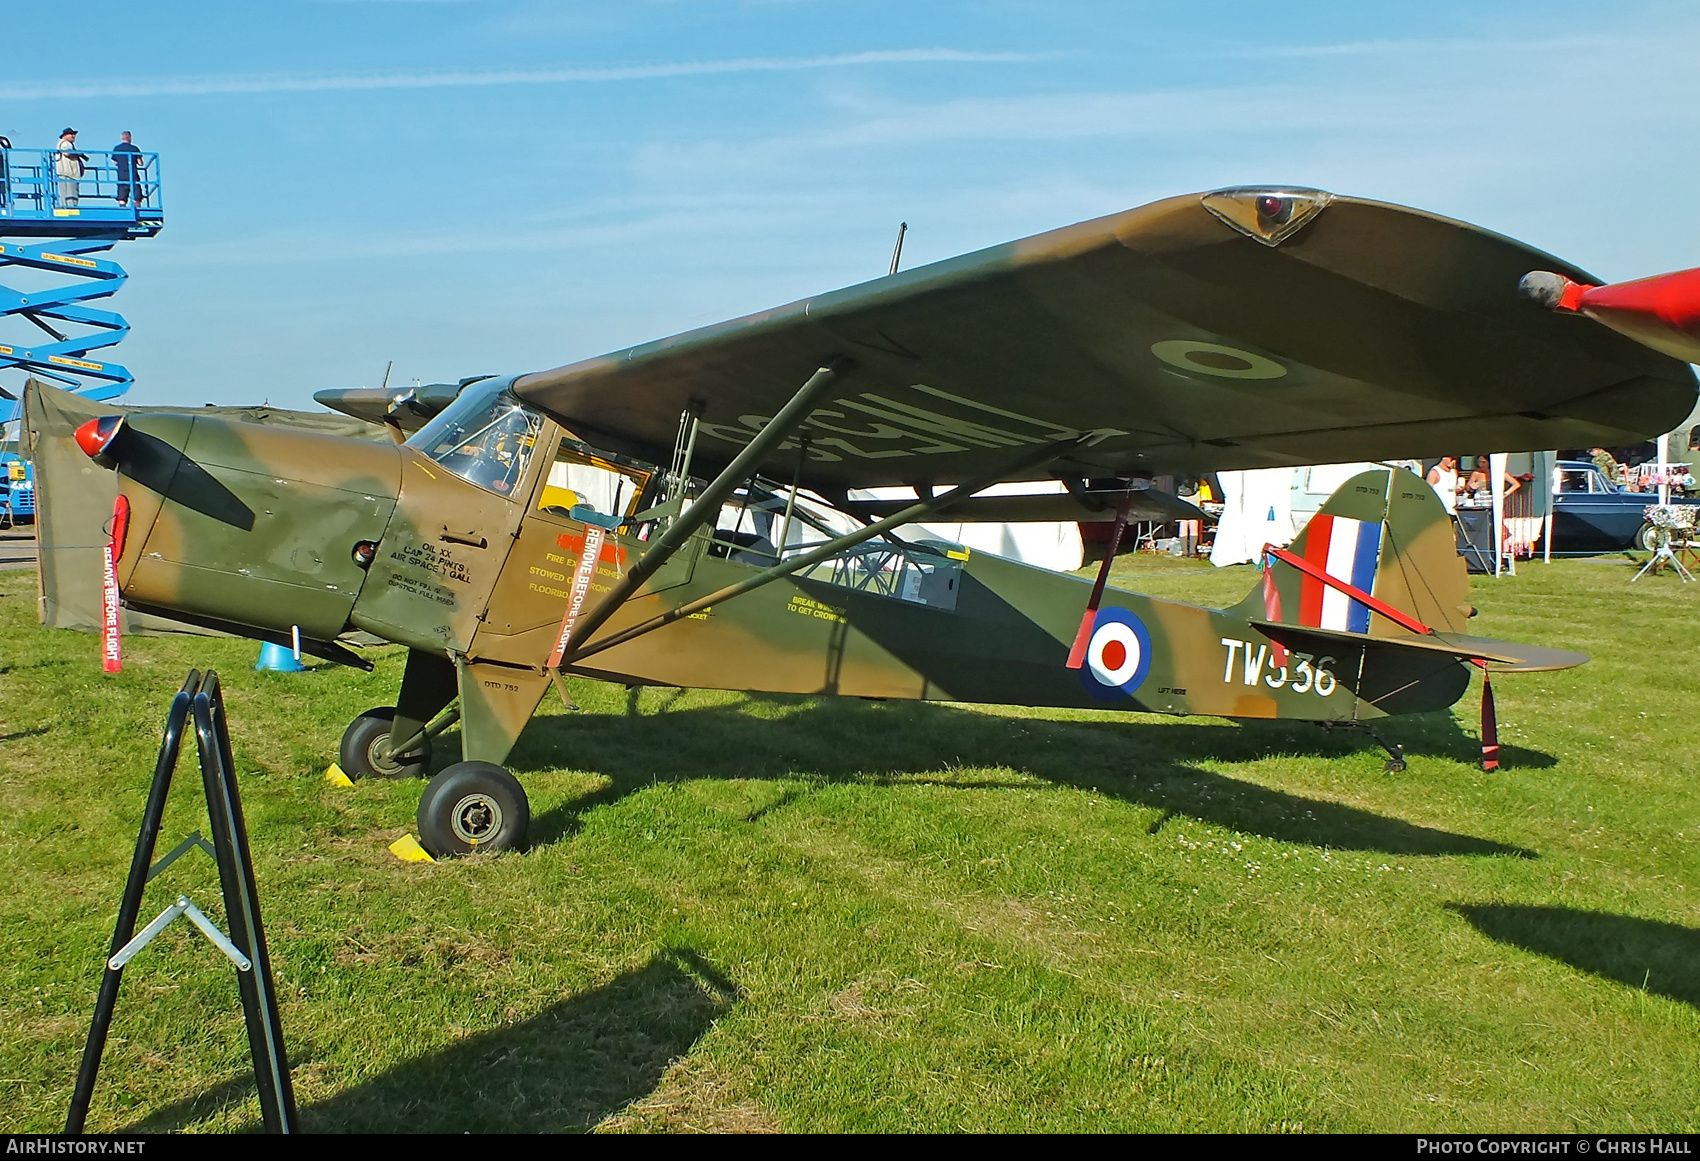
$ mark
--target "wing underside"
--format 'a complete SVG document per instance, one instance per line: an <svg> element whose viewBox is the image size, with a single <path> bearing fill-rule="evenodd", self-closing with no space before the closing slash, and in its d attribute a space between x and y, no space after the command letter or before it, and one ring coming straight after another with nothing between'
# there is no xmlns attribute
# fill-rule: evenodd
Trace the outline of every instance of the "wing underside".
<svg viewBox="0 0 1700 1161"><path fill-rule="evenodd" d="M1068 455L1007 477L1035 479L1061 474L1093 478L1497 450L1624 444L1676 425L1695 403L1691 369L1582 318L1556 316L1517 295L1518 278L1534 267L1588 276L1539 251L1474 227L1388 204L1320 194L1322 209L1277 244L1253 238L1189 194L519 380L515 391L594 443L664 461L685 408L701 417L697 453L708 464L727 462L820 365L847 358L851 368L804 424L804 483L817 488L947 484L977 477L1030 446L1081 437ZM762 469L788 478L798 461L798 439L771 451Z"/></svg>

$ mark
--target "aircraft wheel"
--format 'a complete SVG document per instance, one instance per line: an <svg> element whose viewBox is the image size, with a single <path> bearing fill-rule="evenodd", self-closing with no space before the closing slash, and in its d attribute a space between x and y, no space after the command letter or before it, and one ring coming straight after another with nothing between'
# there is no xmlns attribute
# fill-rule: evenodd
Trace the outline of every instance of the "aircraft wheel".
<svg viewBox="0 0 1700 1161"><path fill-rule="evenodd" d="M1384 771L1388 773L1397 773L1404 772L1407 768L1407 764L1405 760L1401 758L1389 758L1384 765Z"/></svg>
<svg viewBox="0 0 1700 1161"><path fill-rule="evenodd" d="M367 711L355 719L346 730L340 745L339 764L348 777L357 780L368 777L391 778L411 778L424 774L428 768L431 755L431 743L427 738L409 754L393 757L379 747L389 745L391 727L396 711L394 707L381 707Z"/></svg>
<svg viewBox="0 0 1700 1161"><path fill-rule="evenodd" d="M485 851L504 851L522 844L529 824L529 803L521 784L508 771L493 763L467 760L450 766L438 773L429 783L418 807L417 820L421 844L434 856L439 858Z"/></svg>

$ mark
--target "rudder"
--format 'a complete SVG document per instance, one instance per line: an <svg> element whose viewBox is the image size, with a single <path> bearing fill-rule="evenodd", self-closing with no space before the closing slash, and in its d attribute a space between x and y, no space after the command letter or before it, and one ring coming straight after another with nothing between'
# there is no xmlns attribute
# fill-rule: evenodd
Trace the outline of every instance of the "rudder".
<svg viewBox="0 0 1700 1161"><path fill-rule="evenodd" d="M1366 593L1427 628L1445 632L1461 632L1471 614L1466 566L1457 553L1451 518L1431 487L1414 473L1398 467L1363 472L1341 485L1286 549L1313 568ZM1384 637L1409 636L1413 630L1286 561L1265 552L1263 580L1234 610L1252 619Z"/></svg>

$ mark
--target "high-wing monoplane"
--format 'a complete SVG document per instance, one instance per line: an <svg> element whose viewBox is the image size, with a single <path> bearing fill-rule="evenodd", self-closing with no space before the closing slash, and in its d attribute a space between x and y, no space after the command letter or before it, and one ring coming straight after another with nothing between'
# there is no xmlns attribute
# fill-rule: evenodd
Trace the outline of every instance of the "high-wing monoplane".
<svg viewBox="0 0 1700 1161"><path fill-rule="evenodd" d="M340 764L353 776L424 773L432 739L458 720L462 758L433 777L418 808L422 843L439 856L519 844L529 819L525 792L501 764L551 684L567 673L633 684L1111 709L1357 724L1453 705L1473 670L1567 667L1583 656L1467 636L1468 587L1442 504L1414 474L1388 467L1350 480L1288 549L1268 549L1261 581L1239 606L1215 611L1132 594L1091 582L899 532L931 516L1103 520L1175 519L1178 501L1149 486L1157 475L1447 453L1624 444L1675 425L1696 401L1687 365L1581 316L1544 309L1518 289L1531 270L1583 286L1596 280L1548 255L1480 229L1407 208L1298 188L1252 188L1177 197L548 372L479 379L384 405L405 443L389 446L181 413L94 419L77 433L84 450L120 473L112 582L129 606L365 665L338 637L357 629L409 648L396 704L362 714L344 735ZM993 482L1050 481L1051 495L979 495ZM852 490L906 488L904 502L852 500Z"/></svg>

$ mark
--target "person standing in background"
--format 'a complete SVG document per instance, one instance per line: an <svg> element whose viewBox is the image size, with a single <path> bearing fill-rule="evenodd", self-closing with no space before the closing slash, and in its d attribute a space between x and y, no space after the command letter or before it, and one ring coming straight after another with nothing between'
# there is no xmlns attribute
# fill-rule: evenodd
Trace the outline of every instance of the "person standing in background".
<svg viewBox="0 0 1700 1161"><path fill-rule="evenodd" d="M1458 458L1454 456L1443 456L1437 464L1429 470L1426 477L1427 481L1434 489L1450 516L1456 516L1458 485Z"/></svg>
<svg viewBox="0 0 1700 1161"><path fill-rule="evenodd" d="M124 130L119 144L113 147L112 154L117 171L117 199L120 207L127 207L133 198L138 207L144 199L141 183L142 165L139 149L132 143L132 133Z"/></svg>
<svg viewBox="0 0 1700 1161"><path fill-rule="evenodd" d="M1621 467L1612 454L1601 446L1590 449L1590 455L1593 463L1615 487L1620 481Z"/></svg>
<svg viewBox="0 0 1700 1161"><path fill-rule="evenodd" d="M1492 482L1491 460L1489 456L1483 455L1477 457L1475 470L1469 476L1466 490L1475 495L1478 501L1490 493ZM1502 479L1504 487L1504 495L1508 497L1520 489L1522 482L1508 473L1504 473Z"/></svg>
<svg viewBox="0 0 1700 1161"><path fill-rule="evenodd" d="M67 127L62 132L56 147L55 170L58 180L58 205L63 208L75 208L79 206L80 181L84 173L85 154L75 151L77 132L74 128Z"/></svg>

